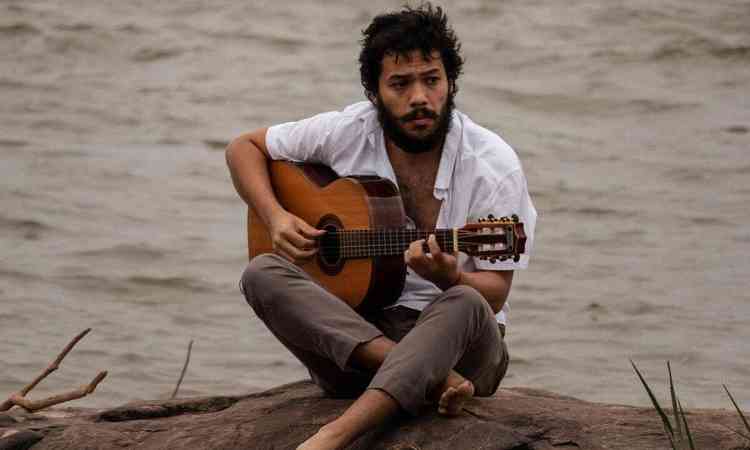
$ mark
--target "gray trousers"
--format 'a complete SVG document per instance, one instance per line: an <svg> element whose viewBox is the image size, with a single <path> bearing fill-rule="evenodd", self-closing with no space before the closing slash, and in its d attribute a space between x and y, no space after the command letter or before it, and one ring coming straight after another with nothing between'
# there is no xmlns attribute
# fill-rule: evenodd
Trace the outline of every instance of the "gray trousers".
<svg viewBox="0 0 750 450"><path fill-rule="evenodd" d="M509 358L502 334L489 305L479 292L468 286L455 286L438 295L423 311L400 307L385 309L365 318L324 289L297 266L276 255L264 254L252 259L242 277L240 285L246 300L270 330L308 369L314 382L328 394L337 397L356 397L366 389L380 389L395 399L403 410L415 416L426 405L437 388L441 387L452 368L474 384L476 396L489 396L494 394L507 369ZM380 336L386 336L397 343L375 374L352 367L349 360L356 347Z"/></svg>

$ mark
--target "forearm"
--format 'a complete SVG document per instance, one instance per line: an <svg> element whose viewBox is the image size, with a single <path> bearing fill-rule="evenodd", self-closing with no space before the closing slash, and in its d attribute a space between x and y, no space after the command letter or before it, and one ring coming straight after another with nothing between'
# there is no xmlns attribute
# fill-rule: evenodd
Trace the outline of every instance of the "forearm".
<svg viewBox="0 0 750 450"><path fill-rule="evenodd" d="M264 138L265 130L246 134L233 140L228 146L226 152L226 159L234 186L240 197L250 206L254 209L267 226L273 216L283 210L276 198L271 185L268 167L269 158L261 143L256 143L260 138Z"/></svg>
<svg viewBox="0 0 750 450"><path fill-rule="evenodd" d="M459 277L456 284L468 285L480 292L487 301L494 312L498 313L504 305L510 291L513 275L513 271L477 271L475 272L459 272Z"/></svg>

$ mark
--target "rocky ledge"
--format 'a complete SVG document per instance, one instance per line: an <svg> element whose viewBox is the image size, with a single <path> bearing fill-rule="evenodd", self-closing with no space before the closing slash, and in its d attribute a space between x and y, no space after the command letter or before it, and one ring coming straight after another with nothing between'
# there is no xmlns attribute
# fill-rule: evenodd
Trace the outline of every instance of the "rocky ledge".
<svg viewBox="0 0 750 450"><path fill-rule="evenodd" d="M131 403L112 409L101 410L60 408L28 414L17 408L0 415L0 449L71 450L136 448L140 450L173 449L292 449L324 424L337 416L350 404L350 400L327 398L310 382L298 382L260 393L230 397L214 397ZM416 418L401 418L363 436L349 448L358 450L371 449L395 450L440 449L532 450L555 449L666 449L670 446L663 434L661 422L653 409L592 403L535 389L512 388L502 389L491 399L474 399L467 404L463 415L456 418L444 418L432 413ZM740 429L741 425L735 412L726 410L692 410L687 415L697 449L749 449L748 443L728 428Z"/></svg>

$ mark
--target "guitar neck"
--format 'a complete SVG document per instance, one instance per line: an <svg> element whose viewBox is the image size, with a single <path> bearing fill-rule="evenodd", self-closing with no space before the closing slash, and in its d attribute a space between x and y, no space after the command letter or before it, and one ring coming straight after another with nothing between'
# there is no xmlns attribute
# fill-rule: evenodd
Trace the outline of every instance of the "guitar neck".
<svg viewBox="0 0 750 450"><path fill-rule="evenodd" d="M443 251L454 252L454 229L419 230L411 229L353 229L331 231L322 242L323 246L327 242L335 241L341 256L345 258L364 258L402 254L409 246L411 242L421 239L427 239L430 234L434 234L438 244Z"/></svg>

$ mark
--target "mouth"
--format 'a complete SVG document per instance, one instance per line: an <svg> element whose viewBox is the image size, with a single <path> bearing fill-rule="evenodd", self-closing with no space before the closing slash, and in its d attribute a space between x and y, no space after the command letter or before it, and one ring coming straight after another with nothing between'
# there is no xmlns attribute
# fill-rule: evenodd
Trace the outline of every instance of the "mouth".
<svg viewBox="0 0 750 450"><path fill-rule="evenodd" d="M406 114L402 119L402 121L405 125L421 130L428 128L434 125L437 115L433 112L429 110L423 109L419 109Z"/></svg>
<svg viewBox="0 0 750 450"><path fill-rule="evenodd" d="M424 118L411 119L413 120L409 121L411 123L418 127L426 127L431 125L435 122L432 118L422 117Z"/></svg>

